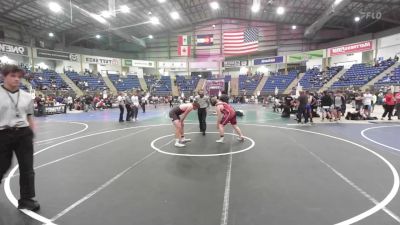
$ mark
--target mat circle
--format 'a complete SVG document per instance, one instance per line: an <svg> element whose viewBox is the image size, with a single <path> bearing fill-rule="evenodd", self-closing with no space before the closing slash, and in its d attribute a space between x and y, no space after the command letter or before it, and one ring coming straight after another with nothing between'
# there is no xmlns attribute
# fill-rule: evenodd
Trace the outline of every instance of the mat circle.
<svg viewBox="0 0 400 225"><path fill-rule="evenodd" d="M191 154L179 153L175 153L164 151L159 148L155 146L155 143L160 140L165 138L174 136L176 134L169 134L171 135L166 135L159 137L155 139L151 142L151 147L158 152L163 154L175 156L184 156L189 157L187 156L196 157L207 157L220 156L231 155L245 152L251 150L255 145L255 141L252 139L248 137L244 136L245 140L246 140L250 141L251 145L247 148L235 151L223 153L207 154ZM189 133L184 133L187 134L199 134L202 132L187 132ZM232 135L236 137L237 137L237 135L232 133L225 133L225 135ZM220 134L217 132L208 132L206 133L213 134Z"/></svg>

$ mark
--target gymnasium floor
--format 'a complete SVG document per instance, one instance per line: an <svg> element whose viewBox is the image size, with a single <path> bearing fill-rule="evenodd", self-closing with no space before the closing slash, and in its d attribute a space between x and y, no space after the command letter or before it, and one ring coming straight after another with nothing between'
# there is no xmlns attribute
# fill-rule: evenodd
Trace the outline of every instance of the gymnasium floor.
<svg viewBox="0 0 400 225"><path fill-rule="evenodd" d="M239 120L239 125L247 138L244 143L236 142L232 135L226 135L226 144L215 143L216 137L215 116L208 116L208 135L202 136L199 132L195 113L190 114L186 127L187 136L193 140L184 149L177 149L173 146L172 125L167 117L168 107L150 108L145 114L139 113L139 123L117 123L118 110L49 116L37 119L35 154L37 198L43 207L38 214L30 212L26 215L16 210L10 202L18 198L18 170L12 170L9 179L2 182L0 197L0 225L29 225L48 224L71 225L277 225L309 225L344 224L382 225L400 223L400 199L397 193L399 186L400 156L399 123L344 123L318 124L311 126L296 126L294 119L283 119L278 115L260 106L244 105L235 108L244 110L245 116ZM232 133L232 129L228 127L227 132Z"/></svg>

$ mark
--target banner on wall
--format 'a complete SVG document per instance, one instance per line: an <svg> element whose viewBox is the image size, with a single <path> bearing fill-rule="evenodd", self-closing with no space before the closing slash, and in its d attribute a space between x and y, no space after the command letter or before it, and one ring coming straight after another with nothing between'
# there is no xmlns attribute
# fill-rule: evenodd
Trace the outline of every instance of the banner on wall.
<svg viewBox="0 0 400 225"><path fill-rule="evenodd" d="M213 44L213 34L208 34L204 35L197 35L196 38L196 45L199 46L212 46Z"/></svg>
<svg viewBox="0 0 400 225"><path fill-rule="evenodd" d="M158 62L158 67L161 68L187 68L187 62Z"/></svg>
<svg viewBox="0 0 400 225"><path fill-rule="evenodd" d="M83 58L83 62L86 63L94 64L109 65L120 65L120 60L115 58L98 57L96 56L88 56L84 55Z"/></svg>
<svg viewBox="0 0 400 225"><path fill-rule="evenodd" d="M135 67L150 68L154 68L155 66L155 62L153 61L136 60L129 59L123 59L122 64L124 66Z"/></svg>
<svg viewBox="0 0 400 225"><path fill-rule="evenodd" d="M325 56L325 50L321 49L322 50L317 50L305 52L293 54L287 56L287 63L297 62L306 61L311 59L324 58Z"/></svg>
<svg viewBox="0 0 400 225"><path fill-rule="evenodd" d="M0 42L0 52L15 54L20 55L28 56L28 49L27 47L13 44L11 44Z"/></svg>
<svg viewBox="0 0 400 225"><path fill-rule="evenodd" d="M79 55L77 54L65 52L57 51L42 49L36 49L36 56L39 57L47 58L51 59L62 60L79 61Z"/></svg>
<svg viewBox="0 0 400 225"><path fill-rule="evenodd" d="M232 60L230 61L224 61L223 63L223 67L228 68L237 67L248 66L248 62L247 60L243 61L237 60Z"/></svg>
<svg viewBox="0 0 400 225"><path fill-rule="evenodd" d="M206 83L205 88L208 95L213 96L218 96L218 94L224 90L225 85L225 81L223 79L221 80L207 80Z"/></svg>
<svg viewBox="0 0 400 225"><path fill-rule="evenodd" d="M255 65L259 65L272 64L283 63L284 61L284 57L282 56L278 56L274 57L270 57L264 58L254 59L253 64Z"/></svg>
<svg viewBox="0 0 400 225"><path fill-rule="evenodd" d="M329 57L347 54L353 53L362 52L373 50L373 42L374 41L371 40L367 41L356 43L346 45L330 48L328 50L328 55Z"/></svg>

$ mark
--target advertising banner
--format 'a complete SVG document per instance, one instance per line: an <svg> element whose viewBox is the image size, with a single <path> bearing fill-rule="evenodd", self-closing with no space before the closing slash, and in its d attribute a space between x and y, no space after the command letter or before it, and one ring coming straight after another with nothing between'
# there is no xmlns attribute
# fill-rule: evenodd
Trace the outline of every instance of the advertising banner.
<svg viewBox="0 0 400 225"><path fill-rule="evenodd" d="M259 65L272 64L283 63L284 61L284 57L282 56L277 56L275 57L270 57L264 58L254 59L254 62L253 60L254 65Z"/></svg>
<svg viewBox="0 0 400 225"><path fill-rule="evenodd" d="M298 62L307 61L311 59L324 58L325 56L325 50L321 49L322 50L317 50L305 52L293 54L287 56L287 63Z"/></svg>
<svg viewBox="0 0 400 225"><path fill-rule="evenodd" d="M247 60L243 61L237 60L233 60L229 61L224 61L223 63L223 67L227 68L238 67L244 66L248 66L248 62Z"/></svg>
<svg viewBox="0 0 400 225"><path fill-rule="evenodd" d="M187 68L187 62L158 62L158 67L161 68Z"/></svg>
<svg viewBox="0 0 400 225"><path fill-rule="evenodd" d="M94 56L90 56L84 55L83 58L83 62L86 63L94 64L109 65L120 65L120 59L112 58L102 57Z"/></svg>
<svg viewBox="0 0 400 225"><path fill-rule="evenodd" d="M122 61L123 66L137 67L146 68L154 68L155 66L155 62L153 61L136 60L128 59L123 59L123 63Z"/></svg>
<svg viewBox="0 0 400 225"><path fill-rule="evenodd" d="M373 42L374 41L371 40L367 41L356 43L346 45L330 48L328 50L328 56L333 57L331 56L335 56L353 53L362 52L373 50Z"/></svg>
<svg viewBox="0 0 400 225"><path fill-rule="evenodd" d="M79 55L77 54L70 53L66 52L56 51L44 49L36 49L36 56L39 57L47 58L51 59L62 60L79 61Z"/></svg>
<svg viewBox="0 0 400 225"><path fill-rule="evenodd" d="M15 54L20 55L28 56L28 49L27 47L13 44L11 44L0 42L0 52Z"/></svg>

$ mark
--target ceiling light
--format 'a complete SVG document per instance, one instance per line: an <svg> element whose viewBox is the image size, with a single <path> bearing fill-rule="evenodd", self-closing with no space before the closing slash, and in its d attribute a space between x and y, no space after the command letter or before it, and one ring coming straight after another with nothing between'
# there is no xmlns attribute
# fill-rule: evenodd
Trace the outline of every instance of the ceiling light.
<svg viewBox="0 0 400 225"><path fill-rule="evenodd" d="M260 3L261 5L260 0L253 0L253 4L251 8L251 9L253 13L257 13L260 9Z"/></svg>
<svg viewBox="0 0 400 225"><path fill-rule="evenodd" d="M212 26L215 30L216 26L214 23Z"/></svg>
<svg viewBox="0 0 400 225"><path fill-rule="evenodd" d="M335 0L334 5L336 5L340 3L341 2L343 1L341 0Z"/></svg>
<svg viewBox="0 0 400 225"><path fill-rule="evenodd" d="M180 18L179 13L175 11L173 12L171 12L170 15L172 19L176 20Z"/></svg>
<svg viewBox="0 0 400 225"><path fill-rule="evenodd" d="M96 39L100 39L101 37L102 36L98 34L94 37L96 37Z"/></svg>
<svg viewBox="0 0 400 225"><path fill-rule="evenodd" d="M107 23L107 19L106 21L102 16L92 13L90 13L90 16L99 22L103 24L106 24Z"/></svg>
<svg viewBox="0 0 400 225"><path fill-rule="evenodd" d="M149 35L148 37L149 39L153 39L154 38L153 35Z"/></svg>
<svg viewBox="0 0 400 225"><path fill-rule="evenodd" d="M160 22L158 18L156 17L152 17L151 16L150 21L153 25L157 25L161 23Z"/></svg>
<svg viewBox="0 0 400 225"><path fill-rule="evenodd" d="M110 18L111 16L111 12L106 10L104 12L103 10L100 14L102 17L106 18Z"/></svg>
<svg viewBox="0 0 400 225"><path fill-rule="evenodd" d="M280 6L281 7L278 7L276 12L277 12L278 15L280 15L284 14L285 10L285 8Z"/></svg>
<svg viewBox="0 0 400 225"><path fill-rule="evenodd" d="M297 26L296 25L292 25L292 30L298 29L297 28Z"/></svg>
<svg viewBox="0 0 400 225"><path fill-rule="evenodd" d="M54 37L54 33L51 32L47 35L50 37Z"/></svg>
<svg viewBox="0 0 400 225"><path fill-rule="evenodd" d="M158 0L159 3L163 3L167 1L166 0Z"/></svg>
<svg viewBox="0 0 400 225"><path fill-rule="evenodd" d="M123 13L129 13L130 12L130 8L128 6L124 5L123 4L120 8L120 11Z"/></svg>
<svg viewBox="0 0 400 225"><path fill-rule="evenodd" d="M60 5L58 3L54 2L50 2L48 5L49 9L54 12L57 13L62 11L62 9Z"/></svg>
<svg viewBox="0 0 400 225"><path fill-rule="evenodd" d="M152 12L150 11L149 10L148 15L152 15Z"/></svg>
<svg viewBox="0 0 400 225"><path fill-rule="evenodd" d="M354 19L355 22L359 22L360 21L360 17L356 16Z"/></svg>
<svg viewBox="0 0 400 225"><path fill-rule="evenodd" d="M210 7L214 10L220 9L219 8L219 3L215 1L210 3Z"/></svg>

